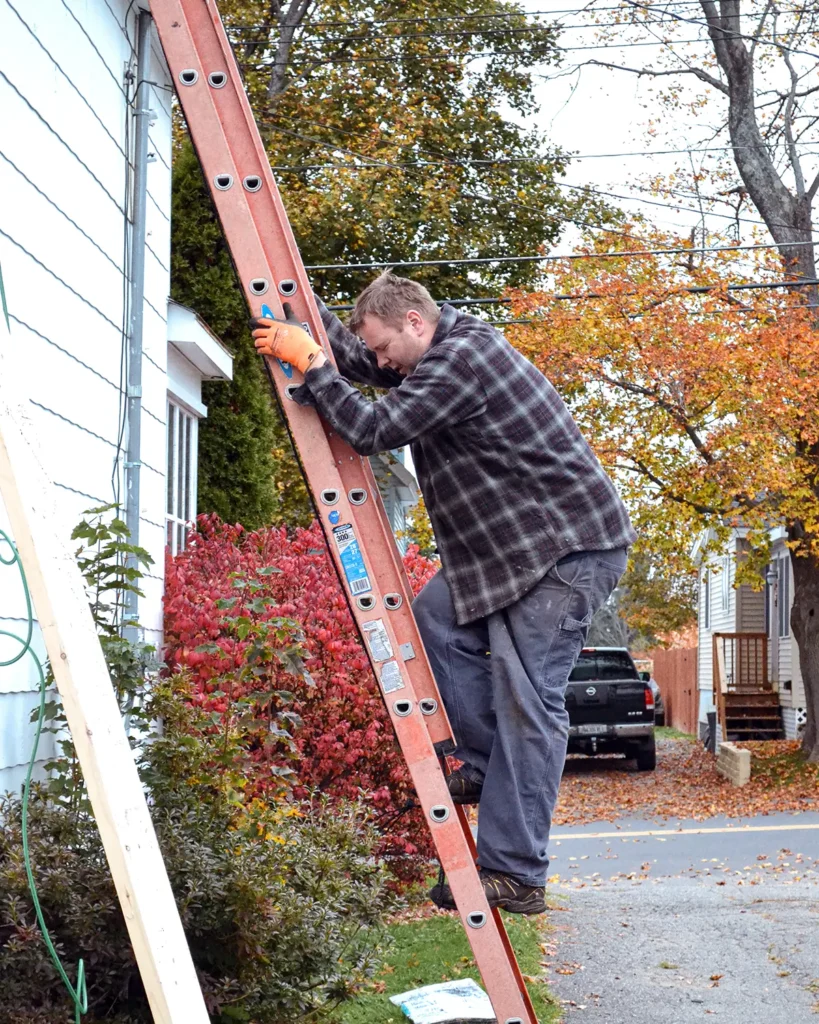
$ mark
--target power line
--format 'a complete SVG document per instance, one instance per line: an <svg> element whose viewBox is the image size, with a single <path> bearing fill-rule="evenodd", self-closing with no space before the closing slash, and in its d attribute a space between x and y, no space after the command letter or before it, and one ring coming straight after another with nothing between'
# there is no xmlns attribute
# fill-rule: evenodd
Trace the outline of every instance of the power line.
<svg viewBox="0 0 819 1024"><path fill-rule="evenodd" d="M363 165L351 165L355 167L377 167L403 169L404 166L413 167L412 163L403 165L381 160L376 160L358 153L346 147L297 132L291 129L281 127L268 123L267 127L271 130L298 138L321 146L325 148L347 153L359 159L369 161ZM479 194L462 189L462 194L468 197L475 198L481 201L490 201L509 206L513 206L523 209L531 210L542 215L544 211L538 209L516 201L506 200ZM624 232L617 229L572 218L568 219L577 226L619 235L623 237L635 237L634 233ZM441 161L439 166L457 166L460 161L454 160L452 161ZM320 122L304 122L315 124L321 127L327 127L333 130L335 126L324 125ZM550 183L556 186L563 184L552 179ZM713 216L726 217L724 214L714 213ZM696 150L682 150L678 152L693 152ZM418 162L418 166L424 166L425 162ZM751 219L741 218L752 223ZM357 133L345 132L347 134L355 134ZM732 216L730 220L736 220ZM807 243L794 243L798 244L809 244ZM690 211L697 213L701 211ZM642 201L638 199L634 201Z"/></svg>
<svg viewBox="0 0 819 1024"><path fill-rule="evenodd" d="M622 43L612 41L592 44L567 46L544 44L542 52L536 46L531 50L447 51L439 54L395 53L386 56L370 57L331 57L287 61L287 67L321 66L326 65L391 63L400 60L435 62L449 62L455 59L475 60L511 56L534 58L562 53L608 49L622 50L638 48L689 45L695 43L711 44L711 40L702 36L690 39L672 39ZM732 33L732 37L750 40L792 53L819 59L819 51L801 50L787 46L773 38ZM240 67L251 69L271 67L280 62L261 60L241 62ZM799 34L814 35L813 31Z"/></svg>
<svg viewBox="0 0 819 1024"><path fill-rule="evenodd" d="M564 261L632 258L659 255L691 255L715 252L726 252L779 249L787 247L819 247L819 240L787 243L738 244L734 245L615 251L603 253L579 253L548 255L533 255L422 260L344 264L310 265L304 268L309 271L391 269L401 267L428 266L445 266L455 264L478 265L496 263L559 262Z"/></svg>
<svg viewBox="0 0 819 1024"><path fill-rule="evenodd" d="M505 304L511 303L511 298L496 297L490 298L472 298L450 299L435 300L438 306L445 304L453 306L484 305ZM354 307L354 303L349 303L345 304L331 305L326 307L330 312L347 311L351 311Z"/></svg>
<svg viewBox="0 0 819 1024"><path fill-rule="evenodd" d="M421 32L382 34L369 34L308 37L310 41L323 45L347 44L356 42L367 43L381 41L390 42L420 39L441 39L449 37L464 37L479 36L483 37L517 35L534 32L541 30L559 32L613 28L649 28L662 25L679 23L679 18L672 15L668 17L657 17L650 20L644 19L620 20L566 24L555 21L550 23L532 22L522 26L498 29L476 27L468 29L437 30ZM271 32L267 31L264 39L238 39L236 44L246 47L269 47L271 43ZM813 30L796 30L786 33L789 38L814 34ZM252 31L262 31L258 26L245 26ZM630 8L618 8L628 14ZM748 37L763 40L767 37ZM645 10L641 5L635 10ZM632 45L648 45L640 42ZM614 43L609 45L631 45Z"/></svg>
<svg viewBox="0 0 819 1024"><path fill-rule="evenodd" d="M453 156L450 160L428 161L377 162L377 158L356 154L363 160L371 160L369 164L333 163L271 165L271 170L277 172L337 169L363 170L369 167L416 168L447 166L485 166L547 163L555 159L577 160L668 155L683 155L706 152L724 152L755 148L729 145L721 147L694 147L685 149L651 150L615 153L577 154L569 152L517 158L469 158ZM334 144L305 136L298 136L326 147L342 149ZM800 148L819 145L818 141L795 143ZM772 148L785 147L787 143L776 143ZM804 155L817 155L813 152L806 151ZM349 133L365 137L364 133ZM273 130L280 130L270 125Z"/></svg>
<svg viewBox="0 0 819 1024"><path fill-rule="evenodd" d="M407 24L423 22L488 20L561 15L578 15L590 13L589 6L563 9L532 11L521 11L465 14L445 16L436 16L392 19L370 19L326 21L315 21L305 20L301 27L334 26L347 27L358 24L372 24L376 25L391 24ZM809 7L781 8L779 13L788 14L813 12L815 8ZM620 5L593 8L594 12L628 11L627 6ZM677 6L700 6L700 0L675 0ZM235 28L259 28L260 26L246 23L225 26L229 31ZM668 3L639 5L645 9L661 8L667 11Z"/></svg>
<svg viewBox="0 0 819 1024"><path fill-rule="evenodd" d="M731 285L717 285L689 286L681 289L682 292L689 294L705 294L722 290L729 291L764 290L783 288L792 288L811 287L819 285L819 279L808 279L810 280L775 282L750 282ZM551 299L558 301L573 301L591 299L611 298L615 296L598 293L571 294L550 295ZM615 297L619 298L635 293L620 293Z"/></svg>
<svg viewBox="0 0 819 1024"><path fill-rule="evenodd" d="M709 22L694 18L689 18L669 10L667 11L673 20L707 28L710 36L712 31L716 33L722 33L723 40L730 39L741 39L776 46L778 49L801 55L819 58L819 52L799 50L778 42L775 37L771 40L764 37L740 33L732 29L724 28L720 25L713 25ZM633 0L626 0L628 6L634 9L648 9ZM793 33L782 33L792 37L793 35L816 34L812 30Z"/></svg>
<svg viewBox="0 0 819 1024"><path fill-rule="evenodd" d="M732 307L713 311L703 310L687 314L688 318L695 322L700 322L702 318L718 316L721 320L727 316L749 314L760 316L769 316L771 312L770 308L763 311L750 307ZM539 317L535 319L529 318L510 319L503 321L498 320L485 322L493 325L514 324L534 324L543 325L548 322L545 318ZM633 320L639 319L659 313L659 306L641 312L621 314L624 319ZM800 304L787 307L788 312L792 309L819 309L819 303ZM582 317L570 317L569 319L578 323Z"/></svg>
<svg viewBox="0 0 819 1024"><path fill-rule="evenodd" d="M531 33L540 30L572 31L582 29L588 29L641 27L672 23L676 23L674 18L657 18L649 21L643 20L622 21L590 22L572 24L531 22L524 26L511 27L503 29L481 28L442 30L436 30L428 32L396 33L383 35L366 34L356 35L343 35L331 37L309 37L311 42L317 42L322 45L335 44L346 44L352 42L403 41L426 38L462 37L479 35L484 37ZM270 46L271 39L269 33L263 40L238 40L238 44L244 46Z"/></svg>
<svg viewBox="0 0 819 1024"><path fill-rule="evenodd" d="M632 151L609 153L576 154L559 152L541 157L519 158L526 161L531 160L538 162L549 159L564 159L571 160L668 155L687 155L695 153L720 152L731 152L744 149L755 149L755 146L717 146L691 147L679 149ZM417 161L387 162L384 166L403 167L421 167L476 163L481 161L468 158L450 157L436 161ZM372 134L365 132L359 132L324 122L299 117L296 123L307 124L351 136L371 140ZM330 149L335 148L363 160L373 160L377 159L340 146L334 146L325 140L298 134L289 129L287 133ZM414 142L398 143L390 137L386 131L380 127L375 129L387 141L402 148L414 146ZM819 145L818 142L798 142L794 144L800 148ZM770 148L790 148L786 142L770 143ZM434 156L441 156L432 151L419 147L419 152L427 152ZM272 130L287 131L277 128L268 120L267 124ZM497 158L489 162L501 163L503 158ZM512 122L507 122L513 127L520 128Z"/></svg>
<svg viewBox="0 0 819 1024"><path fill-rule="evenodd" d="M560 188L654 206L673 212L677 211L713 217L730 221L766 226L766 222L761 219L713 210L701 210L683 206L677 203L649 199L638 196L626 195L585 185L577 185L551 179L550 183ZM484 166L516 164L547 164L552 157L545 156L539 159L530 158L491 160L464 160L455 158L451 161L403 163L391 165L388 169L398 169L403 170L419 166ZM270 168L275 172L287 172L324 169L346 169L356 171L378 168L379 164L362 164L336 163L334 164L275 165ZM645 191L665 192L670 195L680 195L690 199L698 199L695 194L663 189L649 190L637 185L628 185L624 187ZM715 197L703 197L705 202L727 202Z"/></svg>

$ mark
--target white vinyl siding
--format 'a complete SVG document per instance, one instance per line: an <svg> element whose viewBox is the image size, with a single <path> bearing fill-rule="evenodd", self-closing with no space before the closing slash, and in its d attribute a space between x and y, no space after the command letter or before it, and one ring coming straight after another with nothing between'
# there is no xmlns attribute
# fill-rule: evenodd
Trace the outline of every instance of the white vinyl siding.
<svg viewBox="0 0 819 1024"><path fill-rule="evenodd" d="M85 509L125 498L121 478L113 470L118 459L122 464L123 358L127 272L123 259L128 231L125 218L127 102L124 75L135 47L138 6L121 0L45 0L29 3L1 1L0 6L0 195L0 256L11 323L11 343L25 350L31 370L31 415L41 440L46 470L60 493L58 527L67 537ZM154 643L161 637L161 599L165 538L166 303L169 289L171 97L167 72L155 44L150 105L157 117L149 132L149 150L157 156L148 166L147 232L142 414L141 524L139 541L154 559L140 605L140 619ZM0 672L0 790L20 788L31 735L28 715L36 699L36 678L26 660ZM0 567L0 628L19 630L22 604L13 597L12 569ZM7 528L5 511L0 504L0 527ZM50 753L45 739L40 755Z"/></svg>
<svg viewBox="0 0 819 1024"><path fill-rule="evenodd" d="M712 554L700 567L698 634L698 683L700 694L700 719L705 720L705 712L712 707L713 692L712 637L714 632L736 632L737 591L734 586L738 540L732 537L732 552L727 555Z"/></svg>

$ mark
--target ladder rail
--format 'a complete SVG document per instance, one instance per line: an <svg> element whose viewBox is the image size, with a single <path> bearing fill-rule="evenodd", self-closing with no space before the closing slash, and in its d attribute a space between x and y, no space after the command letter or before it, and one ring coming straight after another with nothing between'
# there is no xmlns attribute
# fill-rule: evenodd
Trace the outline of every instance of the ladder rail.
<svg viewBox="0 0 819 1024"><path fill-rule="evenodd" d="M434 744L452 740L452 732L412 613L408 583L370 466L325 424L314 410L301 407L290 398L288 388L302 380L297 371L287 372L277 360L267 359L268 368L320 513L319 519L368 654L488 994L500 1024L538 1024L499 913L490 911L475 865L475 846L465 813L452 802ZM186 120L224 230L241 285L254 316L265 302L280 316L286 299L332 360L331 351L278 189L214 0L153 0L152 12ZM369 588L354 596L342 553L341 528L349 523L344 542L353 534ZM355 491L365 491L363 504L350 500ZM424 714L421 702L435 701Z"/></svg>

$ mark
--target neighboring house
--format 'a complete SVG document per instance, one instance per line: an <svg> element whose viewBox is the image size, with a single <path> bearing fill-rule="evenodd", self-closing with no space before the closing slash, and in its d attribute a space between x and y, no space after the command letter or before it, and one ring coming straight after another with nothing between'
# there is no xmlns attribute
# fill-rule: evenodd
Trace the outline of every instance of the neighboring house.
<svg viewBox="0 0 819 1024"><path fill-rule="evenodd" d="M752 677L762 682L761 667L750 663L765 650L765 674L779 705L784 733L787 738L796 738L806 718L804 689L800 672L798 648L789 628L793 586L789 552L785 544L785 531L780 528L771 531L772 557L762 589L754 590L747 584L735 585L737 560L742 558L747 545L743 529L734 529L723 551L710 553L705 559L702 554L708 535L704 532L695 546L693 554L699 566L698 633L698 677L700 696L700 723L704 724L708 710L713 710L713 637L715 633L740 634L737 639L728 643L738 644L735 669L728 661L727 671L739 677L741 668L744 683Z"/></svg>
<svg viewBox="0 0 819 1024"><path fill-rule="evenodd" d="M0 0L0 259L10 317L11 345L24 346L31 371L29 395L47 470L59 494L59 528L67 538L85 509L126 499L128 345L134 299L130 285L135 258L134 210L139 186L135 152L139 4L121 0ZM208 413L201 400L201 380L229 380L233 364L227 351L193 312L169 301L171 162L171 90L168 73L152 27L145 46L150 107L145 220L141 414L139 542L154 559L137 613L150 641L161 640L164 553L167 540L174 551L184 542L183 522L196 514L197 421ZM36 675L26 659L0 672L0 791L20 789L32 741L29 713L35 701ZM24 606L11 569L0 567L0 629L20 632ZM0 502L0 528L9 528ZM49 756L48 738L44 738L40 756Z"/></svg>
<svg viewBox="0 0 819 1024"><path fill-rule="evenodd" d="M371 457L370 461L399 550L404 554L408 545L406 534L409 510L418 502L419 490L414 474L410 450L408 446Z"/></svg>

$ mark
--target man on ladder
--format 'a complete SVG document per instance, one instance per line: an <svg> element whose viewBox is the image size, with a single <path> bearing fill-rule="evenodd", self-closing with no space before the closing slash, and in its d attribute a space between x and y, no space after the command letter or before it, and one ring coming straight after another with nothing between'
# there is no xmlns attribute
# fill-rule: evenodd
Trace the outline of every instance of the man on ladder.
<svg viewBox="0 0 819 1024"><path fill-rule="evenodd" d="M551 383L493 327L446 304L439 310L425 287L385 272L357 298L349 330L319 302L319 308L338 366L337 370L298 322L256 321L256 350L295 365L306 377L293 397L302 405L312 405L353 449L364 456L409 444L441 557L441 569L416 599L413 609L457 741L453 754L464 764L447 778L455 803L482 803L477 844L481 879L490 906L524 914L543 912L549 831L566 753L568 726L564 697L568 677L586 636L593 613L607 600L626 567L627 548L636 538L622 501ZM449 887L440 883L429 894L440 907L456 908ZM387 388L386 396L372 402L348 381Z"/></svg>

